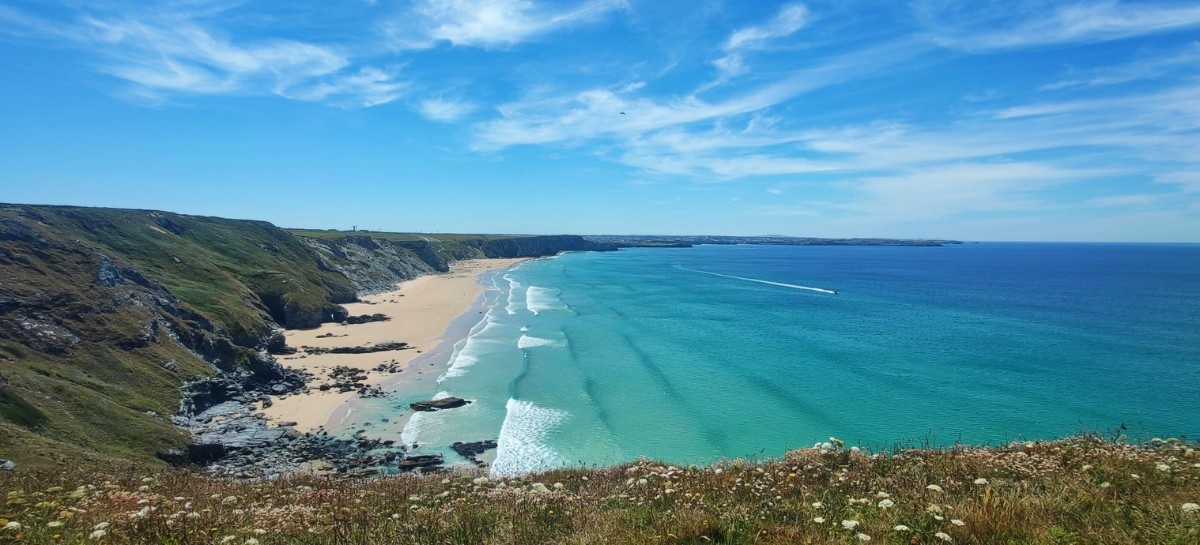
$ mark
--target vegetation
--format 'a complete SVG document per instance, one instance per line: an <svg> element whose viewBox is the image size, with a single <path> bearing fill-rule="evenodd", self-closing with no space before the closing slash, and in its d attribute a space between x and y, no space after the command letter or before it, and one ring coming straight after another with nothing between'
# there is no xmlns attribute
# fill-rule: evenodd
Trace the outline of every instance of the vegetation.
<svg viewBox="0 0 1200 545"><path fill-rule="evenodd" d="M227 481L176 470L150 473L126 467L101 472L39 471L0 474L0 489L8 491L0 514L1 540L30 543L398 543L526 544L533 543L927 543L1122 543L1195 544L1200 538L1200 459L1194 446L1172 441L1134 446L1081 437L1058 442L1018 444L993 449L911 450L876 457L835 445L789 452L781 460L758 463L734 461L697 469L644 461L613 468L560 470L513 479L493 479L474 473L403 476L363 480L340 477L301 476L265 482Z"/></svg>
<svg viewBox="0 0 1200 545"><path fill-rule="evenodd" d="M362 230L348 231L339 230L287 229L290 233L305 238L332 240L358 236L364 236L394 242L411 242L454 243L470 241L484 241L523 238L523 235L490 235L468 234L416 233L398 233Z"/></svg>

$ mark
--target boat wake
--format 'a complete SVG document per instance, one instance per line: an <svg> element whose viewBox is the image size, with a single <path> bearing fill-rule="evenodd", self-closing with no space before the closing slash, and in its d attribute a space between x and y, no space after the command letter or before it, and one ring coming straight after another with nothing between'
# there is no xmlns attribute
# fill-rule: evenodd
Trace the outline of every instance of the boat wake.
<svg viewBox="0 0 1200 545"><path fill-rule="evenodd" d="M686 271L739 280L793 289L804 290L833 295L838 295L837 291L822 288L791 284L751 278L723 274L686 268L677 266L676 268Z"/></svg>

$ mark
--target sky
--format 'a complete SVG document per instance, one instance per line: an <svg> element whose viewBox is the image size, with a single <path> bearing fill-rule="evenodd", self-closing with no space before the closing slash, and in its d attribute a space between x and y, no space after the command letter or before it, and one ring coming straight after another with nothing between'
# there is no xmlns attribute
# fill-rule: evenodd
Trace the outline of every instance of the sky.
<svg viewBox="0 0 1200 545"><path fill-rule="evenodd" d="M1041 241L1200 242L1200 3L1189 1L914 0L907 2L832 0L801 2L694 0L159 0L0 0L0 202L122 207L266 220L280 226L417 232L784 235Z"/></svg>

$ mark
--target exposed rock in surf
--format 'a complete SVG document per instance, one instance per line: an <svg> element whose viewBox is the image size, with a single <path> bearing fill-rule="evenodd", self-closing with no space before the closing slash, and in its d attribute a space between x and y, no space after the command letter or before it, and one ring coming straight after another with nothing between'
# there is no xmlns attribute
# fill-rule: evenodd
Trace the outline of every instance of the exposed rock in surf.
<svg viewBox="0 0 1200 545"><path fill-rule="evenodd" d="M429 412L463 406L471 402L461 398L453 397L448 397L436 400L421 401L410 404L410 408L416 411L424 411Z"/></svg>

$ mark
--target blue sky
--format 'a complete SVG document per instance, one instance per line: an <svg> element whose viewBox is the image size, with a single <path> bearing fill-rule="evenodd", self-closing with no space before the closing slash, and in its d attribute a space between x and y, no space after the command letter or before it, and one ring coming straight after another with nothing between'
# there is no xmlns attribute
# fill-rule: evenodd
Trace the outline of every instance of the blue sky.
<svg viewBox="0 0 1200 545"><path fill-rule="evenodd" d="M953 238L970 240L1200 241L1200 5L1193 1L825 1L797 2L673 0L379 0L269 1L0 0L0 201L147 208L271 221L281 226L439 232L546 233L766 234Z"/></svg>

